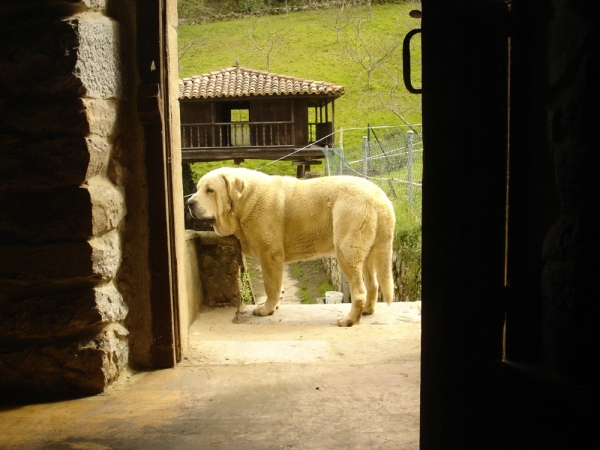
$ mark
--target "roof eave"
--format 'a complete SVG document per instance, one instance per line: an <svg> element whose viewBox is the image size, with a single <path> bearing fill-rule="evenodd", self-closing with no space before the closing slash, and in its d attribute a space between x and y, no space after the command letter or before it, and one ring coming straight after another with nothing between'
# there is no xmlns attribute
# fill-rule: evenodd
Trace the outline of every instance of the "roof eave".
<svg viewBox="0 0 600 450"><path fill-rule="evenodd" d="M307 98L311 99L318 98L331 98L336 99L342 96L344 93L325 93L315 94L303 93L299 94L281 93L273 93L269 94L253 94L240 96L236 95L230 96L226 95L218 96L180 96L178 100L197 100L201 101L220 100L218 101L229 100L254 99L259 99L273 97L287 98L291 97L298 98Z"/></svg>

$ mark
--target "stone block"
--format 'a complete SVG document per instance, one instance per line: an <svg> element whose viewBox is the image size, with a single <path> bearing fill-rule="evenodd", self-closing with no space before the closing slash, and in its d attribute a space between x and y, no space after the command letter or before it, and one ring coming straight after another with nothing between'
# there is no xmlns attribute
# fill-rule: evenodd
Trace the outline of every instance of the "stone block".
<svg viewBox="0 0 600 450"><path fill-rule="evenodd" d="M59 20L42 21L38 20L24 20L26 17L21 17L18 23L2 23L7 25L3 34L3 44L0 48L0 77L3 81L3 91L13 97L32 96L43 96L67 93L77 93L81 88L81 81L73 75L77 58L78 37L75 28L70 23Z"/></svg>
<svg viewBox="0 0 600 450"><path fill-rule="evenodd" d="M83 240L116 229L125 214L125 202L122 191L106 180L100 178L83 187L67 187L48 190L11 193L11 192L0 193L0 243L10 244L18 242L33 243L38 242Z"/></svg>
<svg viewBox="0 0 600 450"><path fill-rule="evenodd" d="M92 209L92 234L96 236L115 229L118 227L122 219L126 213L125 201L123 191L106 180L101 178L90 180L90 184L86 187L91 197Z"/></svg>
<svg viewBox="0 0 600 450"><path fill-rule="evenodd" d="M37 20L26 21L3 35L9 39L0 50L0 78L5 84L2 89L13 97L36 97L68 93L95 98L118 98L121 94L121 74L120 70L119 27L118 23L103 15L92 12L77 15L66 20L41 21ZM90 7L103 7L102 1L87 0Z"/></svg>
<svg viewBox="0 0 600 450"><path fill-rule="evenodd" d="M82 0L84 4L86 4L89 8L99 10L105 10L106 8L106 0Z"/></svg>
<svg viewBox="0 0 600 450"><path fill-rule="evenodd" d="M64 186L79 186L85 181L87 172L91 172L95 175L105 168L110 154L110 147L104 141L95 139L87 139L82 136L42 140L33 142L19 138L12 138L5 135L0 138L0 189L23 189L50 188Z"/></svg>
<svg viewBox="0 0 600 450"><path fill-rule="evenodd" d="M0 297L6 292L15 292L8 287L12 284L24 292L38 284L96 283L110 280L115 277L121 260L121 250L120 235L116 230L102 236L81 242L66 242L41 245L8 245L0 246L0 282L5 292L0 293Z"/></svg>
<svg viewBox="0 0 600 450"><path fill-rule="evenodd" d="M96 99L84 98L82 101L84 106L84 110L89 126L89 133L104 137L110 137L116 134L118 130L117 125L117 117L119 105L119 101L112 99Z"/></svg>
<svg viewBox="0 0 600 450"><path fill-rule="evenodd" d="M108 179L117 186L122 187L126 184L128 177L130 173L123 165L114 159L111 159L109 163L107 174Z"/></svg>
<svg viewBox="0 0 600 450"><path fill-rule="evenodd" d="M206 247L212 246L231 247L239 247L239 241L233 236L224 236L226 237L219 236L213 231L200 231L196 233L199 245Z"/></svg>
<svg viewBox="0 0 600 450"><path fill-rule="evenodd" d="M36 242L85 240L92 235L92 203L87 189L75 187L67 187L41 191L35 191L12 193L0 193L0 243L9 244L19 242Z"/></svg>
<svg viewBox="0 0 600 450"><path fill-rule="evenodd" d="M44 395L50 392L59 396L70 396L91 395L100 393L126 369L129 351L127 339L128 331L117 323L108 326L93 336L77 342L53 346L34 346L15 348L0 348L0 390L10 389L11 393L22 398L23 395L33 396Z"/></svg>
<svg viewBox="0 0 600 450"><path fill-rule="evenodd" d="M105 16L94 14L82 14L68 21L75 30L78 38L77 59L73 74L80 80L83 90L82 94L88 97L97 98L120 98L122 91L121 78L121 68L119 44L119 29L118 23Z"/></svg>
<svg viewBox="0 0 600 450"><path fill-rule="evenodd" d="M86 181L96 176L107 174L111 163L111 155L113 147L106 140L95 137L89 137L85 139L88 152L89 152L89 163L85 178Z"/></svg>
<svg viewBox="0 0 600 450"><path fill-rule="evenodd" d="M122 296L112 283L97 287L78 290L52 295L43 295L27 298L21 298L3 302L0 311L0 341L29 340L43 339L45 343L62 340L66 337L79 335L84 332L88 333L100 326L124 320L127 315L128 309L123 300Z"/></svg>
<svg viewBox="0 0 600 450"><path fill-rule="evenodd" d="M13 98L6 107L11 113L4 116L0 122L7 134L35 136L42 137L78 136L85 137L90 133L90 127L85 111L85 106L81 98L69 97L64 97L53 101L41 100L29 100Z"/></svg>
<svg viewBox="0 0 600 450"><path fill-rule="evenodd" d="M63 98L51 101L40 101L34 100L26 101L14 99L6 104L6 110L10 110L10 114L5 114L0 121L5 128L7 134L21 135L25 133L31 136L39 136L40 141L47 137L50 141L58 136L89 137L96 142L100 140L89 135L96 135L100 137L111 137L118 131L117 124L118 101L112 100L98 100L74 98ZM104 145L108 145L105 141Z"/></svg>
<svg viewBox="0 0 600 450"><path fill-rule="evenodd" d="M121 262L121 235L116 229L102 236L91 239L88 243L92 249L92 253L91 257L92 263L92 273L96 276L100 276L102 280L109 280L115 277Z"/></svg>

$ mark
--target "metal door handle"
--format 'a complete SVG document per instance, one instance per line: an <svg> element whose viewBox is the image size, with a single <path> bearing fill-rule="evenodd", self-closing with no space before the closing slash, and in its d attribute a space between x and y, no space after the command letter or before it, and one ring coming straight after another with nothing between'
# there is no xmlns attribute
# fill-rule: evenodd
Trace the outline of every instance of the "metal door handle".
<svg viewBox="0 0 600 450"><path fill-rule="evenodd" d="M403 73L404 83L407 89L410 93L417 94L422 94L422 89L417 89L412 86L411 77L410 45L410 41L413 36L418 33L421 33L421 29L412 29L405 37L403 43Z"/></svg>

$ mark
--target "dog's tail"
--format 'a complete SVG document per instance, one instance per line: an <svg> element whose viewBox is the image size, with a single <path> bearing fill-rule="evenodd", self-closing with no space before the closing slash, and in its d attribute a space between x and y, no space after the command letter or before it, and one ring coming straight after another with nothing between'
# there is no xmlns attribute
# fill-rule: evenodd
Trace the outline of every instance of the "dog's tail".
<svg viewBox="0 0 600 450"><path fill-rule="evenodd" d="M394 284L392 266L393 243L395 222L395 217L393 208L390 204L390 209L386 208L385 212L380 212L378 216L377 231L375 242L371 251L370 257L373 258L373 262L377 276L377 278L384 301L389 305L393 302L394 296Z"/></svg>

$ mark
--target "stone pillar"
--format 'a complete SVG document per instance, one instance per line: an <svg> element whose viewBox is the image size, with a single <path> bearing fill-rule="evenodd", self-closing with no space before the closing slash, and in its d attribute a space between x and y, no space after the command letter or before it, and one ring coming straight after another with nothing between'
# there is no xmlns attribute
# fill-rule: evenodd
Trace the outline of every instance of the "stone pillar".
<svg viewBox="0 0 600 450"><path fill-rule="evenodd" d="M243 264L241 249L239 242L234 236L220 237L210 231L199 231L193 232L188 229L188 233L195 233L195 240L197 248L199 276L201 280L203 304L207 306L239 306L241 299L241 268Z"/></svg>
<svg viewBox="0 0 600 450"><path fill-rule="evenodd" d="M5 9L3 44L0 50L0 111L0 389L4 391L80 395L100 392L121 373L128 363L128 331L123 324L129 311L117 282L122 258L122 230L126 211L124 180L128 173L116 157L122 150L120 113L124 96L119 23L106 15L106 1L86 0L78 3L53 2L48 6L18 2Z"/></svg>

